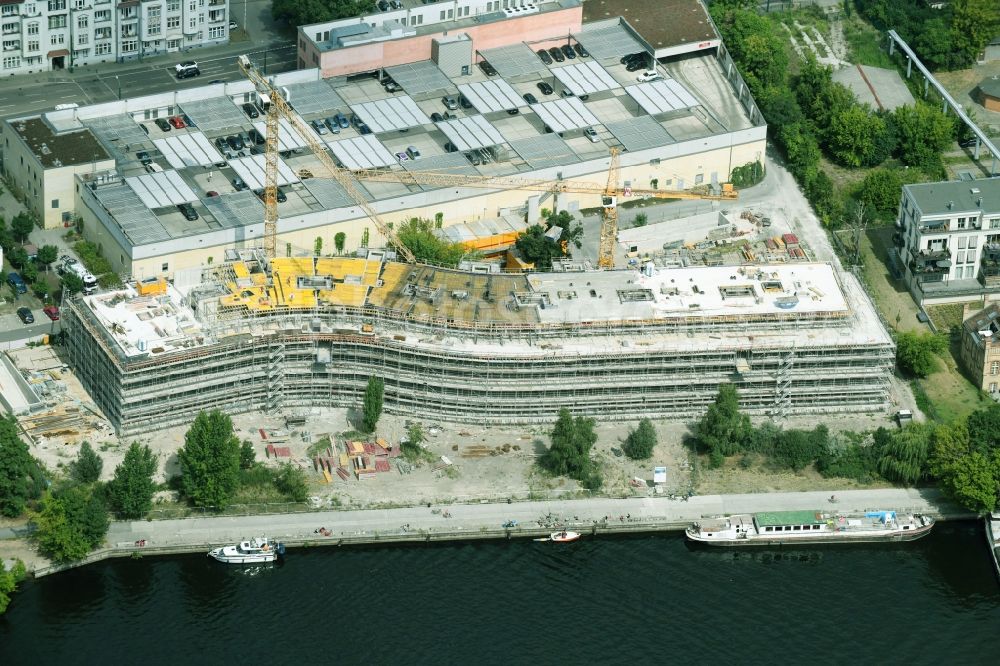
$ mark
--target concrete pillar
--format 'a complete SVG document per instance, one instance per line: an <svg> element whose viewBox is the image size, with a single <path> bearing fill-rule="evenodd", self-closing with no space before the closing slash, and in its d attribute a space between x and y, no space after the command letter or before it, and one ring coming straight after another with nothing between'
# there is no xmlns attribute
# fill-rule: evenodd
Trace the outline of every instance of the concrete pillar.
<svg viewBox="0 0 1000 666"><path fill-rule="evenodd" d="M894 54L895 42L890 36L889 39L889 47L888 51L890 56Z"/></svg>
<svg viewBox="0 0 1000 666"><path fill-rule="evenodd" d="M977 136L976 144L974 152L974 156L976 160L978 160L980 156L981 141L980 141L978 137Z"/></svg>
<svg viewBox="0 0 1000 666"><path fill-rule="evenodd" d="M943 103L942 113L946 114L947 116L948 108L949 108L947 100L943 100L942 105Z"/></svg>
<svg viewBox="0 0 1000 666"><path fill-rule="evenodd" d="M924 84L924 97L926 98L929 88L929 79L925 77Z"/></svg>
<svg viewBox="0 0 1000 666"><path fill-rule="evenodd" d="M912 59L908 57L907 58L907 78L910 78L912 69Z"/></svg>

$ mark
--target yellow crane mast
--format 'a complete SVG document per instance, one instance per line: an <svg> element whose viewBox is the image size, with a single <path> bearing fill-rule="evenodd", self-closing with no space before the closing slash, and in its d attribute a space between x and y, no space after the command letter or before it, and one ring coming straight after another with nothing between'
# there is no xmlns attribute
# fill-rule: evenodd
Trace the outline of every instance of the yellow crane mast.
<svg viewBox="0 0 1000 666"><path fill-rule="evenodd" d="M614 247L616 242L618 225L617 208L617 202L619 171L619 149L612 147L607 184L602 197L603 217L600 232L598 260L598 268L614 269Z"/></svg>
<svg viewBox="0 0 1000 666"><path fill-rule="evenodd" d="M279 116L285 118L309 146L312 151L351 198L373 222L376 228L396 251L409 263L415 262L415 258L410 250L399 241L398 237L371 206L364 194L359 191L349 173L338 167L323 144L316 139L312 131L292 110L288 103L250 61L246 54L238 57L238 66L246 78L252 82L257 92L269 95L270 105L267 114L267 135L265 139L265 251L269 258L275 258L277 230L277 179Z"/></svg>

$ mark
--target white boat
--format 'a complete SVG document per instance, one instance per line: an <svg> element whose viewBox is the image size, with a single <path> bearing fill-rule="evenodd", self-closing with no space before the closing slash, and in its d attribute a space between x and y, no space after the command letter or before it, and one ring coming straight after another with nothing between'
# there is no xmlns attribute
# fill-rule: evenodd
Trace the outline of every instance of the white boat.
<svg viewBox="0 0 1000 666"><path fill-rule="evenodd" d="M695 523L685 531L688 539L714 546L745 546L754 545L773 546L816 543L853 543L911 541L927 535L935 523L931 517L917 514L898 516L896 512L879 510L855 514L845 514L808 510L804 511L780 511L751 514L739 514L708 519Z"/></svg>
<svg viewBox="0 0 1000 666"><path fill-rule="evenodd" d="M569 543L578 540L581 536L581 534L576 532L563 530L565 531L555 532L551 534L549 540L553 542Z"/></svg>
<svg viewBox="0 0 1000 666"><path fill-rule="evenodd" d="M273 562L284 555L284 543L271 543L267 537L250 539L235 546L227 546L213 549L207 555L223 563L236 564L257 564Z"/></svg>

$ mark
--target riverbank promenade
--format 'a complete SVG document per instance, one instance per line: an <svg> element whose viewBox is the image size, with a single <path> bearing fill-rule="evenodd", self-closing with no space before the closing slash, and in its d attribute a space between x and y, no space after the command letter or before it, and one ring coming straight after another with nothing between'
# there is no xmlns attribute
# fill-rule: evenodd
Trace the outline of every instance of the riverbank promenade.
<svg viewBox="0 0 1000 666"><path fill-rule="evenodd" d="M289 547L538 537L559 528L573 529L587 535L680 530L703 517L726 514L782 510L810 510L851 512L869 509L888 509L904 512L924 513L943 519L972 518L970 513L947 502L936 489L872 489L837 492L835 504L827 491L694 496L686 500L658 497L614 499L604 498L497 503L424 505L385 509L351 510L342 509L286 514L205 517L149 521L112 522L107 537L107 547L87 558L83 563L138 553L150 555L206 551L213 546L231 544L253 536L264 536L285 542ZM50 566L40 559L27 564L38 576L54 573L67 567Z"/></svg>

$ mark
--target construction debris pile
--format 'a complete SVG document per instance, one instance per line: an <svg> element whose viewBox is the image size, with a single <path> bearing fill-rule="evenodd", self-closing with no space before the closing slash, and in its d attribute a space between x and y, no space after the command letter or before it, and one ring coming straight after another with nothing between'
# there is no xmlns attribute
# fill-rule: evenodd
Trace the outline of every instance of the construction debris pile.
<svg viewBox="0 0 1000 666"><path fill-rule="evenodd" d="M379 437L372 441L343 441L343 452L338 452L333 444L326 448L324 455L317 455L313 457L314 470L322 474L326 483L332 483L334 473L344 481L349 480L352 471L358 480L371 480L377 474L391 471L391 466L389 460L397 458L402 454L399 446L394 446L383 438Z"/></svg>

